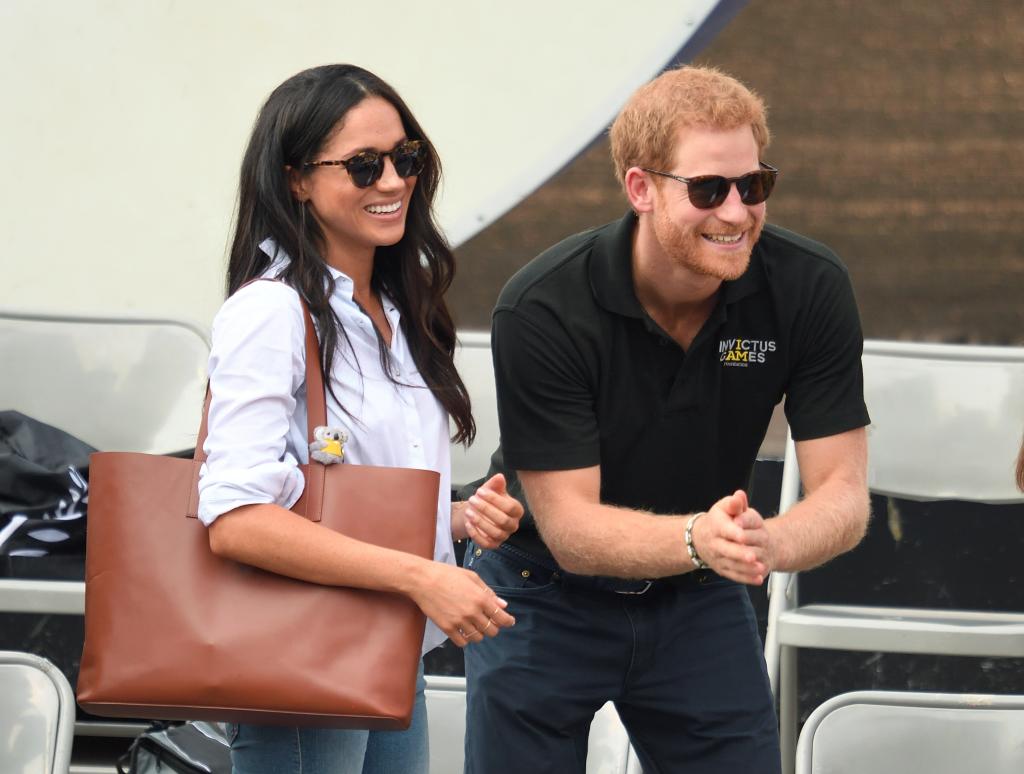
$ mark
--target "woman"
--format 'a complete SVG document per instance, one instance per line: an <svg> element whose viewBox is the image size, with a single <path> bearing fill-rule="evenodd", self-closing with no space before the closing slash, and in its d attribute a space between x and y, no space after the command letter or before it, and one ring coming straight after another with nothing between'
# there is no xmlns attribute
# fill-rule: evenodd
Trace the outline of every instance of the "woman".
<svg viewBox="0 0 1024 774"><path fill-rule="evenodd" d="M439 160L418 123L394 90L370 72L348 64L309 69L287 80L271 94L258 117L242 164L237 221L228 270L228 298L214 321L210 366L211 402L206 462L200 485L200 517L209 527L210 545L216 554L310 582L397 592L408 595L428 617L424 653L448 638L461 647L515 623L502 602L473 572L454 567L452 538L469 537L485 546L498 544L517 528L523 508L506 493L504 479L495 475L465 505L450 507L449 417L456 427L455 441L470 443L475 432L468 394L452 363L456 331L443 299L453 275L454 258L433 220L432 205L440 174ZM318 330L327 395L328 424L346 432L346 462L435 469L441 474L434 562L360 542L290 513L305 484L298 465L307 461L302 296ZM237 774L264 772L426 772L427 734L421 670L412 725L406 732L378 732L249 726L232 727L232 761Z"/></svg>

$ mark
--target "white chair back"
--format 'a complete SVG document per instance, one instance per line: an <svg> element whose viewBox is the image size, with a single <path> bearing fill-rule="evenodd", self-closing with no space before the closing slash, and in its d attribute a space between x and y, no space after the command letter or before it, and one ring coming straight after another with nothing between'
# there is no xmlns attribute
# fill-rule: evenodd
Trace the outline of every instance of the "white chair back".
<svg viewBox="0 0 1024 774"><path fill-rule="evenodd" d="M991 695L861 691L837 696L818 707L804 725L797 748L796 774L959 774L963 772L983 772L987 774L1018 774L1024 770L1024 697Z"/></svg>
<svg viewBox="0 0 1024 774"><path fill-rule="evenodd" d="M102 450L168 453L190 449L195 443L205 389L209 343L204 331L181 321L147 319L62 317L22 314L0 310L0 362L4 371L0 384L0 410L12 409L59 428Z"/></svg>
<svg viewBox="0 0 1024 774"><path fill-rule="evenodd" d="M869 432L869 487L876 493L921 500L953 499L992 503L1024 501L1014 481L1015 460L1024 428L1024 348L1011 348L868 341L864 352L865 393L872 422Z"/></svg>
<svg viewBox="0 0 1024 774"><path fill-rule="evenodd" d="M0 651L0 733L0 770L6 774L66 774L69 768L74 730L75 700L68 681L60 671L48 660L27 653Z"/></svg>

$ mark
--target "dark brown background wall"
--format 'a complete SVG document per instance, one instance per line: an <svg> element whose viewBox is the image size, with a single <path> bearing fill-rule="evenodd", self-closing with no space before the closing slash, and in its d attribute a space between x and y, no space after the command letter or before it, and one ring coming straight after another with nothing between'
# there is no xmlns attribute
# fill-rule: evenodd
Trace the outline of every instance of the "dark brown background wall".
<svg viewBox="0 0 1024 774"><path fill-rule="evenodd" d="M950 0L753 0L698 59L738 76L766 98L774 140L765 157L783 171L769 207L770 220L829 244L845 260L854 279L867 337L1024 345L1024 4L1017 0L962 1ZM460 271L451 297L460 326L488 328L490 309L505 279L533 256L566 235L619 217L627 206L611 173L606 138L601 139L530 197L457 251Z"/></svg>

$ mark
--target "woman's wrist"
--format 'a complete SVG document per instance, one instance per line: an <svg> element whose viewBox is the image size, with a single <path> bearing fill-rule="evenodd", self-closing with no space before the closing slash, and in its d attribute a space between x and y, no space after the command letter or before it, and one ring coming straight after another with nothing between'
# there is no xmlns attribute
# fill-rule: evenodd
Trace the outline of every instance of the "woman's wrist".
<svg viewBox="0 0 1024 774"><path fill-rule="evenodd" d="M451 508L451 531L453 540L459 542L469 537L466 525L465 512L468 505L467 501L453 501Z"/></svg>
<svg viewBox="0 0 1024 774"><path fill-rule="evenodd" d="M403 552L401 557L397 559L395 566L395 591L414 599L420 594L428 582L432 567L436 563L431 560Z"/></svg>

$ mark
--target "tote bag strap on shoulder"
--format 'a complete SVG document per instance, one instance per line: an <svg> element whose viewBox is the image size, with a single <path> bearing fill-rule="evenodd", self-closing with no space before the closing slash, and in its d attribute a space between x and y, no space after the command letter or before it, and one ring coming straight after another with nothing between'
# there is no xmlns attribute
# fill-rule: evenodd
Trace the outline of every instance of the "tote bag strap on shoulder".
<svg viewBox="0 0 1024 774"><path fill-rule="evenodd" d="M307 440L312 440L314 428L327 425L326 394L321 364L319 343L313 321L305 300L299 294L299 300L303 311L305 334L305 365L307 412ZM311 460L306 470L305 505L304 515L309 521L320 522L322 516L325 469L322 464ZM211 399L211 393L208 387L204 403L201 422L194 453L194 482L187 511L187 518L198 518L198 485L200 468L207 458L203 448L208 434L208 418ZM266 279L253 281L279 281Z"/></svg>

